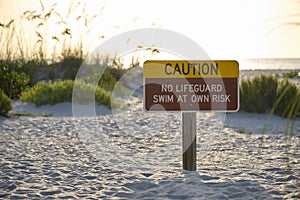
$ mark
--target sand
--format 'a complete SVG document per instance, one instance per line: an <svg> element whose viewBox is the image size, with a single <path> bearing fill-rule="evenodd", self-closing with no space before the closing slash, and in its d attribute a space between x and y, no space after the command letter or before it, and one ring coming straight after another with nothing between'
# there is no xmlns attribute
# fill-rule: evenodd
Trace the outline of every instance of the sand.
<svg viewBox="0 0 300 200"><path fill-rule="evenodd" d="M30 104L25 104L15 101L15 111L21 110L25 111L52 112L53 117L34 117L6 118L0 117L0 151L1 155L0 172L0 198L18 199L16 198L34 199L154 199L300 199L300 119L294 121L294 129L292 134L286 132L285 128L287 120L277 116L272 117L264 132L262 131L267 121L268 114L253 114L241 112L228 114L208 112L204 113L197 113L197 172L182 171L181 158L181 113L145 113L142 109L142 98L136 98L136 102L123 112L114 113L102 106L96 108L98 117L81 117L73 118L71 112L71 104L67 103L37 108Z"/></svg>
<svg viewBox="0 0 300 200"><path fill-rule="evenodd" d="M1 186L1 197L8 198L66 198L125 199L277 199L299 199L300 177L300 138L299 134L291 136L287 136L276 132L244 134L238 132L239 127L231 127L227 125L228 121L234 121L236 125L241 116L250 120L256 114L246 115L239 113L237 118L232 114L226 118L224 126L211 126L223 119L223 114L205 113L198 116L198 136L197 145L198 163L196 172L182 171L181 166L181 132L180 115L174 113L160 118L167 119L167 127L158 130L150 121L154 116L144 114L126 113L126 123L120 124L114 122L125 117L117 114L114 121L110 115L93 118L49 117L45 118L41 117L37 118L25 117L14 119L7 119L1 118L1 155L2 159L0 168ZM298 120L297 131L300 126Z"/></svg>
<svg viewBox="0 0 300 200"><path fill-rule="evenodd" d="M28 103L20 102L19 100L15 99L14 101L13 99L14 109L9 113L25 113L41 115L43 114L55 117L71 117L73 116L72 107L72 103L68 102L55 104L56 105L43 105L39 107L37 107L32 103ZM101 105L97 106L96 107L96 113L99 115L105 115L112 114L111 110L105 106Z"/></svg>

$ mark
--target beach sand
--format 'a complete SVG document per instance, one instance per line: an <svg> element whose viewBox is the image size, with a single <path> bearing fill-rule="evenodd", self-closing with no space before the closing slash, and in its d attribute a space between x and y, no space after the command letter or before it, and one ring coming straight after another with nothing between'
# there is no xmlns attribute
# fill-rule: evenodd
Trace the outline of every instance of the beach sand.
<svg viewBox="0 0 300 200"><path fill-rule="evenodd" d="M50 117L45 118L41 117L36 118L26 117L14 119L1 119L1 185L1 197L6 198L84 198L107 199L113 198L120 199L267 199L299 199L300 177L300 138L299 134L290 136L276 132L245 134L236 131L242 127L234 127L242 120L249 119L247 130L254 131L249 125L256 126L251 119L256 117L255 113L247 116L243 113L233 114L226 118L224 125L220 124L225 114L204 113L198 116L197 133L198 137L197 144L198 163L196 172L183 171L181 165L181 130L180 115L176 114L160 117L166 120L157 125L165 128L157 128L152 122L154 117L144 114L126 113L126 122L119 124L115 122L125 117L120 115L115 116L115 120L109 115L92 118ZM300 121L295 124L299 133ZM281 120L276 117L275 121Z"/></svg>
<svg viewBox="0 0 300 200"><path fill-rule="evenodd" d="M1 150L0 179L0 198L46 199L50 198L71 199L225 199L300 199L300 119L295 120L292 134L287 133L285 128L288 120L273 115L264 132L263 129L267 122L268 114L257 114L241 112L228 114L211 112L197 113L197 172L182 171L181 157L182 151L181 114L176 112L164 113L147 113L142 110L142 98L136 98L136 102L127 110L114 113L104 107L97 107L98 117L81 117L73 118L70 103L42 107L38 109L29 104L25 104L15 101L16 107L14 111L52 112L53 117L38 117L0 118L0 146ZM248 73L261 73L249 71Z"/></svg>

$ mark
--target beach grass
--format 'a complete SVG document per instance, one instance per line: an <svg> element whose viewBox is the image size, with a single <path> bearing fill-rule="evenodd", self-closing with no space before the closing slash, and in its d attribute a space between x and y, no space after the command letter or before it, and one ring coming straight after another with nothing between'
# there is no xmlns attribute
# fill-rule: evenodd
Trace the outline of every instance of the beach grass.
<svg viewBox="0 0 300 200"><path fill-rule="evenodd" d="M267 76L262 74L260 77L255 77L251 79L246 80L242 80L240 86L240 109L248 112L252 112L261 113L270 112L271 115L276 114L282 117L287 118L294 119L300 116L300 90L297 86L286 79L282 80L278 80L278 75L271 75Z"/></svg>
<svg viewBox="0 0 300 200"><path fill-rule="evenodd" d="M0 116L7 116L7 113L11 110L13 109L13 105L11 99L3 92L1 88L0 89Z"/></svg>
<svg viewBox="0 0 300 200"><path fill-rule="evenodd" d="M90 84L82 82L75 82L71 80L64 80L66 81L44 82L39 82L34 86L28 89L21 93L20 98L21 102L27 102L34 103L36 106L47 105L47 104L54 105L58 103L68 102L72 102L72 97L74 101L73 91L74 85L76 83L76 88L84 93L92 93L95 89L95 97L79 94L81 95L75 95L75 102L82 104L86 104L92 102L94 97L97 104L101 105L105 105L109 107L109 108L113 106L116 107L122 104L115 100L112 96L111 92L107 91L100 87L94 88L94 86Z"/></svg>
<svg viewBox="0 0 300 200"><path fill-rule="evenodd" d="M42 0L40 3L40 8L36 10L26 10L18 17L14 19L10 19L0 22L0 65L6 65L18 72L24 72L31 76L31 86L38 81L36 76L40 73L47 73L47 78L56 79L54 78L65 79L74 79L81 64L87 56L90 50L96 47L91 46L105 38L103 34L97 35L91 34L91 30L95 24L94 21L100 18L101 14L96 14L88 12L86 8L86 4L79 1L70 1L69 7L63 12L59 12L57 7L60 3L55 3L46 8ZM117 80L125 73L123 64L117 56L106 55L102 51L100 56L94 57L92 62L95 66L102 65L108 65L111 73ZM130 66L125 66L128 68L138 65L138 60L133 60Z"/></svg>
<svg viewBox="0 0 300 200"><path fill-rule="evenodd" d="M300 73L294 70L293 71L285 73L283 75L284 78L300 78Z"/></svg>

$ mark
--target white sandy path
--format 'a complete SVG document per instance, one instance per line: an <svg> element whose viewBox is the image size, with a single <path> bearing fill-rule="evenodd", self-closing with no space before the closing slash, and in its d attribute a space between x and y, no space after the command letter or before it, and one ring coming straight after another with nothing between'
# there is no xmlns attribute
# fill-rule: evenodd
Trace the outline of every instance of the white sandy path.
<svg viewBox="0 0 300 200"><path fill-rule="evenodd" d="M68 102L60 103L53 105L45 105L38 107L37 107L32 103L25 103L21 102L18 100L13 100L14 108L10 113L16 113L20 112L36 114L45 114L50 115L54 117L71 117L73 116L72 107L72 103ZM103 115L107 115L113 113L110 111L112 110L107 107L102 105L98 105L94 108L98 116Z"/></svg>

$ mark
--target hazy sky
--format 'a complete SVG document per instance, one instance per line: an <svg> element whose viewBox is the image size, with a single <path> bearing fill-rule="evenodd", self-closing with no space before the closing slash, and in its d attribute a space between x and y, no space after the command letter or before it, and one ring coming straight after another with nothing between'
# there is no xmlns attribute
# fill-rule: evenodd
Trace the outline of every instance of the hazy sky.
<svg viewBox="0 0 300 200"><path fill-rule="evenodd" d="M86 4L88 13L93 14L99 14L102 9L102 14L93 26L91 31L98 35L103 35L107 38L120 33L137 28L145 28L152 27L169 29L183 34L192 39L202 46L211 58L216 59L227 59L269 57L300 57L300 26L284 25L285 23L296 22L300 23L300 1L294 0L204 0L193 1L189 0L181 1L154 0L148 1L135 0L119 1L115 0L105 1L88 0ZM15 16L26 10L34 10L39 8L39 1L35 0L0 0L0 22L8 21ZM49 0L43 2L48 9L55 2L59 2L57 8L62 10L59 12L65 12L71 1L55 1Z"/></svg>

